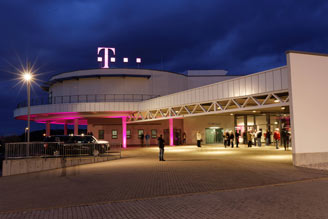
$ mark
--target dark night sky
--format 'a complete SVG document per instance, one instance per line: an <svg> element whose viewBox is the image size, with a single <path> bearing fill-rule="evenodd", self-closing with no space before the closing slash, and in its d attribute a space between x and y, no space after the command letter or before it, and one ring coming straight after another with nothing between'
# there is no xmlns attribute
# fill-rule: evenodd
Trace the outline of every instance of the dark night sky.
<svg viewBox="0 0 328 219"><path fill-rule="evenodd" d="M142 67L181 72L190 69L226 69L231 74L246 74L281 66L286 64L285 50L298 50L328 53L328 1L322 0L254 0L250 1L240 0L158 0L140 1L130 0L119 1L97 0L0 0L0 72L1 76L0 87L0 136L23 132L27 122L13 120L13 112L17 103L26 97L26 87L18 83L17 76L12 72L17 72L13 66L19 67L20 59L23 63L27 59L36 63L38 70L38 79L45 81L53 74L80 69L98 68L96 50L97 46L116 47L118 57L143 57ZM44 93L34 85L32 96L37 97ZM43 128L43 126L33 125L32 130ZM124 67L123 63L117 63L115 67Z"/></svg>

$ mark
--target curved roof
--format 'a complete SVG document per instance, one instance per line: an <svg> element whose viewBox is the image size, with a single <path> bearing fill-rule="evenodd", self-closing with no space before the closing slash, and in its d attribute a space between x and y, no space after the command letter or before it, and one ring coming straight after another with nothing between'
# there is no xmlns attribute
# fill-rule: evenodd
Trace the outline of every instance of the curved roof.
<svg viewBox="0 0 328 219"><path fill-rule="evenodd" d="M179 73L166 71L147 69L124 68L123 68L111 68L107 69L96 69L80 70L69 72L68 72L57 74L51 77L49 82L53 82L52 81L61 79L62 80L68 80L74 78L81 78L109 76L116 77L124 76L137 77L142 77L140 76L147 77L147 78L151 77L151 73L156 73L154 72L163 73L167 73L176 74L182 76L186 76L184 75Z"/></svg>

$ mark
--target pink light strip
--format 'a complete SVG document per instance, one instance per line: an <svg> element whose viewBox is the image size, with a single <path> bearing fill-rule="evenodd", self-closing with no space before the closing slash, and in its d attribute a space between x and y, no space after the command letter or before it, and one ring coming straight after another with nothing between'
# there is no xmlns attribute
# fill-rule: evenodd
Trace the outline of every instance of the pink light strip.
<svg viewBox="0 0 328 219"><path fill-rule="evenodd" d="M170 141L170 146L174 146L174 139L173 136L174 138L173 134L174 136L173 129L173 119L171 119L173 118L169 119L169 127Z"/></svg>
<svg viewBox="0 0 328 219"><path fill-rule="evenodd" d="M127 126L126 122L127 118L126 117L122 117L122 132L123 148L127 148L126 139L127 141L126 134L127 136L126 130Z"/></svg>

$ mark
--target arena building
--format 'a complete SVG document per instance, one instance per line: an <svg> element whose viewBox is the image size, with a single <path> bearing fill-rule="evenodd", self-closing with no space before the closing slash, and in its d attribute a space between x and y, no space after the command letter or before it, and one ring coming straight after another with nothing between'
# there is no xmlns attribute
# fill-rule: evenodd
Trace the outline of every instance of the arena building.
<svg viewBox="0 0 328 219"><path fill-rule="evenodd" d="M326 84L327 78L328 60L326 55L291 51L287 53L287 65L277 68L244 76L228 76L224 70L210 70L188 71L184 74L146 69L101 69L85 70L63 73L53 76L43 88L49 94L49 100L45 103L34 104L31 108L31 120L38 123L46 123L46 135L51 135L51 124L63 124L65 134L67 134L67 125L74 125L74 135L78 134L78 125L87 125L87 132L92 133L98 138L107 140L113 143L122 143L124 148L129 146L149 143L153 145L157 143L157 138L161 133L170 145L196 144L196 133L200 131L205 144L221 143L223 133L227 131L240 132L240 143L245 140L243 134L248 130L257 130L261 129L265 132L285 128L291 131L293 156L295 165L301 165L324 162L328 161L328 148L324 144L324 140L317 140L319 135L324 137L326 118L322 118L327 104L321 99L327 88ZM23 120L27 120L27 107L21 104L14 112L14 118ZM145 136L149 136L149 142L142 142ZM310 130L316 128L315 132Z"/></svg>

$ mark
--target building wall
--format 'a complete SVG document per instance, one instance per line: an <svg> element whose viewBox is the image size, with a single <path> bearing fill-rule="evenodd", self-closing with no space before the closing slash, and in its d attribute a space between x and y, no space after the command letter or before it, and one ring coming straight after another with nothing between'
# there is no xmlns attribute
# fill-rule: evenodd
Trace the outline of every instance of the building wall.
<svg viewBox="0 0 328 219"><path fill-rule="evenodd" d="M283 91L287 90L289 86L288 77L288 70L286 66L278 68L272 69L254 74L223 81L215 83L214 79L211 84L204 86L191 89L168 95L144 101L140 106L140 110L143 111L152 110L160 108L173 107L179 106L185 104L191 104L220 99L224 99L264 93L275 91Z"/></svg>
<svg viewBox="0 0 328 219"><path fill-rule="evenodd" d="M195 77L188 77L188 89L196 88L202 86L208 85L213 83L227 80L233 79L239 76L219 76L215 77L211 76L207 77L197 76L198 77L193 76ZM213 80L214 78L214 81Z"/></svg>
<svg viewBox="0 0 328 219"><path fill-rule="evenodd" d="M328 65L328 56L322 55L317 55L294 52L287 53L287 55L290 77L291 114L292 130L292 140L294 143L293 153L294 165L303 165L328 162L328 151L327 142L323 139L327 134L328 117L326 116L328 107L327 96L328 91L327 82L328 77L327 73Z"/></svg>
<svg viewBox="0 0 328 219"><path fill-rule="evenodd" d="M104 130L104 140L106 140L113 144L118 144L122 143L122 123L121 118L113 118L109 119L88 119L88 123L87 130L88 132L92 132L95 137L99 139L98 130ZM169 128L169 120L160 120L158 121L141 123L127 124L127 130L131 130L131 138L127 140L127 146L140 145L142 141L138 137L138 130L140 129L144 130L144 135L149 134L151 137L151 129L157 129L157 134L156 138L150 138L150 145L157 145L157 138L162 134L164 137L164 130ZM173 125L175 129L181 129L181 133L183 133L183 119L175 119ZM112 139L112 130L118 130L118 139ZM165 142L167 146L170 142Z"/></svg>
<svg viewBox="0 0 328 219"><path fill-rule="evenodd" d="M57 96L80 95L107 94L140 94L157 95L162 96L197 87L232 78L233 76L214 75L198 77L189 77L185 75L171 72L142 69L96 69L92 70L88 70L65 73L52 77L51 80L62 80L61 82L57 82L50 87L53 97ZM105 75L131 75L150 76L150 78L140 77L127 77L121 76L109 77L105 77ZM104 75L104 77L69 79L71 77L76 77L91 76L94 75Z"/></svg>
<svg viewBox="0 0 328 219"><path fill-rule="evenodd" d="M205 129L211 127L219 127L224 129L224 131L229 130L227 131L234 130L234 118L233 116L213 115L214 116L208 116L190 117L186 117L183 121L184 131L186 134L186 143L189 144L196 144L197 140L196 139L196 135L197 131L200 131L204 143L205 137Z"/></svg>

